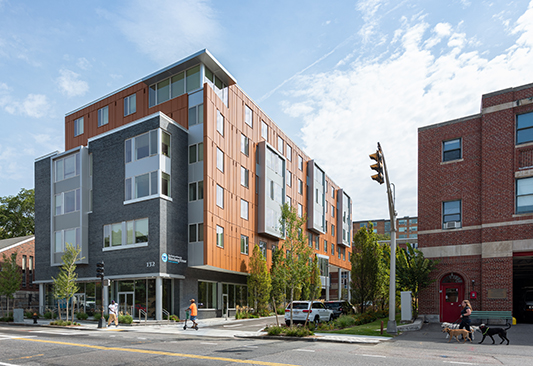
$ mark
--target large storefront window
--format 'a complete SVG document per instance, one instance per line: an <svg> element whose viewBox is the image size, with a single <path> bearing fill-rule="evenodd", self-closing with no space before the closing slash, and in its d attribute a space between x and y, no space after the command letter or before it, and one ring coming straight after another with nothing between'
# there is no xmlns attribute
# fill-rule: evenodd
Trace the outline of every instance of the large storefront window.
<svg viewBox="0 0 533 366"><path fill-rule="evenodd" d="M227 295L228 299L228 308L233 310L237 306L247 306L247 285L229 284L224 283L222 286L222 294Z"/></svg>
<svg viewBox="0 0 533 366"><path fill-rule="evenodd" d="M217 309L216 303L217 295L217 282L208 282L198 281L198 308L203 309Z"/></svg>

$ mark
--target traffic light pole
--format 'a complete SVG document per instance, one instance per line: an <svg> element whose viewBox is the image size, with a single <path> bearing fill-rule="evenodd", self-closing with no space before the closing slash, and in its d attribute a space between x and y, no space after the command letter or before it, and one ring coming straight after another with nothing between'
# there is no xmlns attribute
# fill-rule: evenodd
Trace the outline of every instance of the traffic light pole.
<svg viewBox="0 0 533 366"><path fill-rule="evenodd" d="M377 164L370 167L379 173L371 177L382 185L384 177L387 188L389 211L391 227L390 232L391 239L390 242L390 248L391 252L390 257L390 272L389 295L389 318L387 326L387 333L392 334L397 334L397 324L395 319L396 281L395 271L396 267L396 214L394 200L385 160L384 155L379 142L377 143L378 149L375 154L370 155L371 159L376 160Z"/></svg>
<svg viewBox="0 0 533 366"><path fill-rule="evenodd" d="M105 324L104 309L104 278L102 275L101 280L102 298L102 310L100 320L99 318L98 328L105 328Z"/></svg>

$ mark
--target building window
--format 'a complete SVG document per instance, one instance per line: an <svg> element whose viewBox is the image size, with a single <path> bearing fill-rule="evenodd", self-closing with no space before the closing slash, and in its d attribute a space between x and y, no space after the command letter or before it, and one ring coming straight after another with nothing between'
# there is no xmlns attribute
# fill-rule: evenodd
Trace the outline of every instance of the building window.
<svg viewBox="0 0 533 366"><path fill-rule="evenodd" d="M417 218L413 218L409 220L410 224L417 224Z"/></svg>
<svg viewBox="0 0 533 366"><path fill-rule="evenodd" d="M417 238L417 234L409 234L409 238Z"/></svg>
<svg viewBox="0 0 533 366"><path fill-rule="evenodd" d="M331 205L331 216L334 217L335 217L335 206L333 205ZM363 225L366 227L366 224Z"/></svg>
<svg viewBox="0 0 533 366"><path fill-rule="evenodd" d="M22 287L26 287L26 271L27 261L27 257L28 256L24 255L22 257L22 267L21 265L22 273Z"/></svg>
<svg viewBox="0 0 533 366"><path fill-rule="evenodd" d="M324 240L324 251L327 255L328 249L328 244L327 240Z"/></svg>
<svg viewBox="0 0 533 366"><path fill-rule="evenodd" d="M287 155L286 155L288 160L291 161L292 161L292 150L291 146L287 144Z"/></svg>
<svg viewBox="0 0 533 366"><path fill-rule="evenodd" d="M171 192L170 183L171 185L170 175L167 174L162 172L161 181L161 193L166 196L171 197Z"/></svg>
<svg viewBox="0 0 533 366"><path fill-rule="evenodd" d="M405 219L400 219L402 220L398 220L398 224L401 225L407 225L407 220Z"/></svg>
<svg viewBox="0 0 533 366"><path fill-rule="evenodd" d="M447 229L452 228L456 228L461 226L461 200L457 200L455 201L443 202L443 220L444 228Z"/></svg>
<svg viewBox="0 0 533 366"><path fill-rule="evenodd" d="M331 243L331 255L335 255L335 247L334 243Z"/></svg>
<svg viewBox="0 0 533 366"><path fill-rule="evenodd" d="M262 119L261 124L261 135L267 142L268 140L268 125Z"/></svg>
<svg viewBox="0 0 533 366"><path fill-rule="evenodd" d="M278 145L277 148L279 152L283 155L284 153L284 141L279 135L277 141Z"/></svg>
<svg viewBox="0 0 533 366"><path fill-rule="evenodd" d="M249 139L243 134L241 134L241 153L245 154L247 157L249 154Z"/></svg>
<svg viewBox="0 0 533 366"><path fill-rule="evenodd" d="M79 211L81 206L80 189L77 189L65 192L55 195L55 216L66 214L77 211Z"/></svg>
<svg viewBox="0 0 533 366"><path fill-rule="evenodd" d="M286 202L289 207L290 207L292 206L291 201L291 197L287 196L286 197Z"/></svg>
<svg viewBox="0 0 533 366"><path fill-rule="evenodd" d="M533 112L519 115L516 116L517 125L516 123L516 144L520 144L528 142L533 141Z"/></svg>
<svg viewBox="0 0 533 366"><path fill-rule="evenodd" d="M245 168L242 165L241 168L241 185L247 188L249 188L249 171Z"/></svg>
<svg viewBox="0 0 533 366"><path fill-rule="evenodd" d="M217 288L218 284L215 282L210 282L198 281L198 308L203 309L217 309Z"/></svg>
<svg viewBox="0 0 533 366"><path fill-rule="evenodd" d="M292 174L288 169L286 172L286 182L287 186L291 187L292 185Z"/></svg>
<svg viewBox="0 0 533 366"><path fill-rule="evenodd" d="M245 200L241 199L241 213L240 215L242 219L248 220L249 216L248 217L249 211L249 203Z"/></svg>
<svg viewBox="0 0 533 366"><path fill-rule="evenodd" d="M75 228L57 231L54 234L54 247L53 249L54 253L60 253L64 252L66 247L66 243L70 244L77 247L81 246L81 229L79 228Z"/></svg>
<svg viewBox="0 0 533 366"><path fill-rule="evenodd" d="M204 238L203 229L203 223L199 223L197 224L190 224L189 227L189 243L198 242L203 242Z"/></svg>
<svg viewBox="0 0 533 366"><path fill-rule="evenodd" d="M126 116L132 114L136 112L136 94L134 94L124 98L124 116Z"/></svg>
<svg viewBox="0 0 533 366"><path fill-rule="evenodd" d="M84 133L84 117L77 118L79 119L74 120L74 136L76 136L80 135Z"/></svg>
<svg viewBox="0 0 533 366"><path fill-rule="evenodd" d="M248 254L249 252L249 239L247 236L241 235L241 254Z"/></svg>
<svg viewBox="0 0 533 366"><path fill-rule="evenodd" d="M303 194L303 183L299 178L298 180L298 192L299 194Z"/></svg>
<svg viewBox="0 0 533 366"><path fill-rule="evenodd" d="M189 164L192 164L198 162L203 161L203 143L204 142L189 146Z"/></svg>
<svg viewBox="0 0 533 366"><path fill-rule="evenodd" d="M335 234L335 226L333 223L331 226L331 234L334 238Z"/></svg>
<svg viewBox="0 0 533 366"><path fill-rule="evenodd" d="M198 181L200 182L194 182L189 184L189 202L203 199L203 193L204 195L203 188L203 181Z"/></svg>
<svg viewBox="0 0 533 366"><path fill-rule="evenodd" d="M298 216L301 217L303 216L303 207L299 202L298 204Z"/></svg>
<svg viewBox="0 0 533 366"><path fill-rule="evenodd" d="M109 120L108 115L108 106L106 106L98 110L98 127L108 124Z"/></svg>
<svg viewBox="0 0 533 366"><path fill-rule="evenodd" d="M156 129L127 140L125 142L125 162L129 163L133 161L140 160L147 157L155 155L158 153L158 130Z"/></svg>
<svg viewBox="0 0 533 366"><path fill-rule="evenodd" d="M190 108L189 107L188 116L189 127L195 125L204 123L203 122L203 114L204 116L203 104L200 104Z"/></svg>
<svg viewBox="0 0 533 366"><path fill-rule="evenodd" d="M167 133L163 131L161 136L162 138L161 146L162 150L161 149L161 154L169 158L170 158L170 135Z"/></svg>
<svg viewBox="0 0 533 366"><path fill-rule="evenodd" d="M529 178L516 179L516 212L519 213L533 212L533 177Z"/></svg>
<svg viewBox="0 0 533 366"><path fill-rule="evenodd" d="M216 203L218 207L224 208L224 189L220 186L217 183L216 190Z"/></svg>
<svg viewBox="0 0 533 366"><path fill-rule="evenodd" d="M400 227L399 230L399 232L403 233L407 231L407 228L405 227Z"/></svg>
<svg viewBox="0 0 533 366"><path fill-rule="evenodd" d="M217 150L217 169L221 171L222 172L224 172L224 153L218 147Z"/></svg>
<svg viewBox="0 0 533 366"><path fill-rule="evenodd" d="M461 159L461 139L455 139L453 140L444 141L443 144L443 162L450 161Z"/></svg>
<svg viewBox="0 0 533 366"><path fill-rule="evenodd" d="M303 159L299 154L298 156L298 169L302 171L303 171Z"/></svg>
<svg viewBox="0 0 533 366"><path fill-rule="evenodd" d="M338 259L341 259L341 247L337 246Z"/></svg>
<svg viewBox="0 0 533 366"><path fill-rule="evenodd" d="M417 231L417 226L413 226L408 229L412 232L415 231Z"/></svg>
<svg viewBox="0 0 533 366"><path fill-rule="evenodd" d="M148 235L149 229L148 222L148 218L144 218L142 219L127 221L106 225L104 227L104 242L103 244L104 248L109 248L127 246L136 244L139 245L147 245L149 236Z"/></svg>
<svg viewBox="0 0 533 366"><path fill-rule="evenodd" d="M319 236L318 235L314 237L315 241L315 249L318 251L320 248L319 240Z"/></svg>
<svg viewBox="0 0 533 366"><path fill-rule="evenodd" d="M55 161L55 180L56 182L71 178L80 175L80 153L75 153L77 154L70 155L66 157L59 159Z"/></svg>
<svg viewBox="0 0 533 366"><path fill-rule="evenodd" d="M246 104L245 107L245 123L251 127L253 127L253 113L251 109Z"/></svg>
<svg viewBox="0 0 533 366"><path fill-rule="evenodd" d="M263 241L259 241L259 248L261 252L261 253L266 260L266 251L267 243Z"/></svg>
<svg viewBox="0 0 533 366"><path fill-rule="evenodd" d="M216 245L219 247L223 248L224 246L224 228L218 225L216 225Z"/></svg>
<svg viewBox="0 0 533 366"><path fill-rule="evenodd" d="M217 130L223 137L224 135L224 117L218 109L217 111Z"/></svg>

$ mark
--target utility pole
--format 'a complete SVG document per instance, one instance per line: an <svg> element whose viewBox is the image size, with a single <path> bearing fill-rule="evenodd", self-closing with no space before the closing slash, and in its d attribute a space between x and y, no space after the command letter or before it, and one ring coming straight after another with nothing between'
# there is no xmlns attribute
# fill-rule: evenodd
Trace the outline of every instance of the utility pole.
<svg viewBox="0 0 533 366"><path fill-rule="evenodd" d="M388 200L390 220L390 234L391 238L390 245L391 252L390 257L390 273L389 296L389 318L387 326L387 333L392 334L397 334L397 326L395 318L395 307L396 285L395 273L396 265L395 261L396 253L396 214L393 195L383 152L378 141L376 153L369 155L371 159L376 161L376 164L371 165L371 169L376 171L378 173L370 177L374 180L381 184L386 183L387 189Z"/></svg>

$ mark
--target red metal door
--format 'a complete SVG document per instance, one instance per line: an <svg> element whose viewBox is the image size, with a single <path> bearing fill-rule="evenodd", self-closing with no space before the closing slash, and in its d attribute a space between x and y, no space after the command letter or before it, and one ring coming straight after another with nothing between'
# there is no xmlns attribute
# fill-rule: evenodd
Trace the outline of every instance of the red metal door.
<svg viewBox="0 0 533 366"><path fill-rule="evenodd" d="M453 274L447 276L441 281L440 292L440 317L442 322L455 322L460 318L461 308L461 303L464 298L464 284L461 277Z"/></svg>

